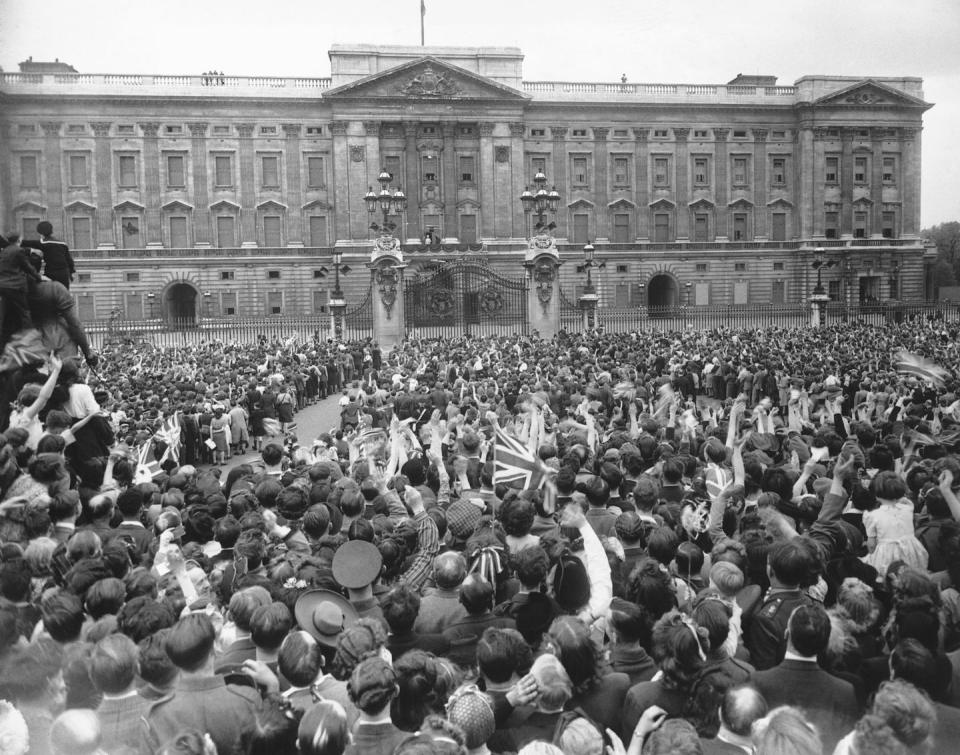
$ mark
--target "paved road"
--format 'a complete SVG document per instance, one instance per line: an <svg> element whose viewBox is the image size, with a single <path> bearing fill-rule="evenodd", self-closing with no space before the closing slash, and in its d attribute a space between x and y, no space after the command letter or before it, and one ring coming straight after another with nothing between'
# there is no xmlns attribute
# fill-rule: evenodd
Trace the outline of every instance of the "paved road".
<svg viewBox="0 0 960 755"><path fill-rule="evenodd" d="M340 409L338 401L342 394L336 394L313 405L309 405L295 414L296 427L295 432L301 445L309 447L317 436L334 428L338 428L340 421ZM260 458L260 452L254 452L243 455L235 456L222 468L226 471L240 464L256 461ZM201 470L209 465L200 465Z"/></svg>

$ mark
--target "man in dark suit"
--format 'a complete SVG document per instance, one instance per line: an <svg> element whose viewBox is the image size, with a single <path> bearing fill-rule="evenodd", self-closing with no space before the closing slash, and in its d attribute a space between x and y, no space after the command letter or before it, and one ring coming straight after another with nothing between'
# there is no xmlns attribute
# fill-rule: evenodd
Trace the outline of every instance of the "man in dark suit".
<svg viewBox="0 0 960 755"><path fill-rule="evenodd" d="M235 640L216 658L216 674L227 674L239 671L245 660L253 660L257 658L256 646L251 636L251 622L254 612L259 608L270 605L272 600L268 591L261 586L251 586L234 593L231 597L229 605L229 614L236 628Z"/></svg>
<svg viewBox="0 0 960 755"><path fill-rule="evenodd" d="M53 225L48 221L41 221L37 226L37 231L42 238L38 241L25 241L22 246L39 250L43 253L44 269L44 275L52 280L61 283L68 289L75 273L74 261L67 244L53 238Z"/></svg>
<svg viewBox="0 0 960 755"><path fill-rule="evenodd" d="M742 755L754 752L751 736L753 723L766 715L768 707L762 695L754 688L748 685L729 688L725 693L719 709L720 727L716 737L712 739L701 739L701 745L704 755Z"/></svg>
<svg viewBox="0 0 960 755"><path fill-rule="evenodd" d="M819 732L826 752L832 752L839 740L852 729L860 713L853 686L821 669L817 661L818 655L826 650L831 632L830 620L824 608L818 604L797 606L789 617L786 639L787 645L784 661L773 668L753 674L750 681L761 692L771 709L783 705L791 705L802 709L808 721L814 724Z"/></svg>

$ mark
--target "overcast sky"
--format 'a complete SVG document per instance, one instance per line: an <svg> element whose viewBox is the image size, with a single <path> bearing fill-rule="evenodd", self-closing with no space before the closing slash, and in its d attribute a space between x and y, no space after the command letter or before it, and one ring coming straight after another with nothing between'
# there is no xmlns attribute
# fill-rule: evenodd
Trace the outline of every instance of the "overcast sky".
<svg viewBox="0 0 960 755"><path fill-rule="evenodd" d="M523 50L525 80L616 81L624 72L631 82L724 83L740 72L775 75L786 85L807 74L923 77L926 101L937 104L924 117L922 226L960 219L960 140L953 134L960 119L960 0L796 0L792 3L753 0L725 3L714 0L554 0L548 3L524 0L425 0L427 45L516 46ZM333 43L420 44L420 0L218 0L133 0L123 3L100 0L0 0L0 67L11 72L31 54L35 60L62 59L85 73L199 73L213 68L234 75L329 76L328 50Z"/></svg>

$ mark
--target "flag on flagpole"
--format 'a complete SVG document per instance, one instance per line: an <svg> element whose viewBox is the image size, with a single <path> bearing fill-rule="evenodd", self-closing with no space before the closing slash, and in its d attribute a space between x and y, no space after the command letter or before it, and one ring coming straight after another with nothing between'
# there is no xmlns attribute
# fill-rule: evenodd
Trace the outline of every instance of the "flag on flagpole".
<svg viewBox="0 0 960 755"><path fill-rule="evenodd" d="M895 368L899 373L913 376L926 381L940 388L944 387L946 379L950 378L950 372L932 361L916 354L903 350L898 353L895 363Z"/></svg>
<svg viewBox="0 0 960 755"><path fill-rule="evenodd" d="M494 450L494 484L521 481L524 489L539 489L543 484L546 478L547 466L529 450L517 439L507 434L499 425L496 430Z"/></svg>
<svg viewBox="0 0 960 755"><path fill-rule="evenodd" d="M424 19L426 11L425 4L425 0L421 0L420 4L421 16L421 46L425 45L424 23Z"/></svg>
<svg viewBox="0 0 960 755"><path fill-rule="evenodd" d="M151 438L140 447L138 454L138 463L135 474L134 481L137 483L146 482L150 482L163 472L160 463L155 459L154 448L154 444Z"/></svg>

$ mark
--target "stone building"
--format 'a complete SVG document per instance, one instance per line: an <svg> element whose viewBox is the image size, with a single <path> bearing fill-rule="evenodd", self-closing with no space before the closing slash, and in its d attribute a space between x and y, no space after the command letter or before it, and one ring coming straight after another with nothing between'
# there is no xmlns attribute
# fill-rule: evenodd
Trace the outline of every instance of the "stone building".
<svg viewBox="0 0 960 755"><path fill-rule="evenodd" d="M824 255L823 281L833 299L848 303L926 299L924 247L920 239L920 133L926 104L920 78L805 76L790 86L777 86L775 77L738 77L728 84L666 84L524 81L518 48L335 46L329 52L331 76L324 78L94 74L59 72L0 73L0 213L6 226L34 236L37 221L48 218L74 251L80 273L74 288L84 319L103 319L116 309L129 318L311 314L324 311L330 295L331 252L336 245L353 271L341 281L349 303L362 301L371 284L364 265L373 235L363 197L384 168L408 196L408 210L395 220L414 273L464 251L479 255L502 275L517 277L532 223L519 198L539 170L562 197L553 232L562 260L560 288L573 301L584 281L577 267L590 240L603 267L594 271L601 307L741 305L805 302L817 278L811 267L817 249ZM441 240L424 249L427 231Z"/></svg>

